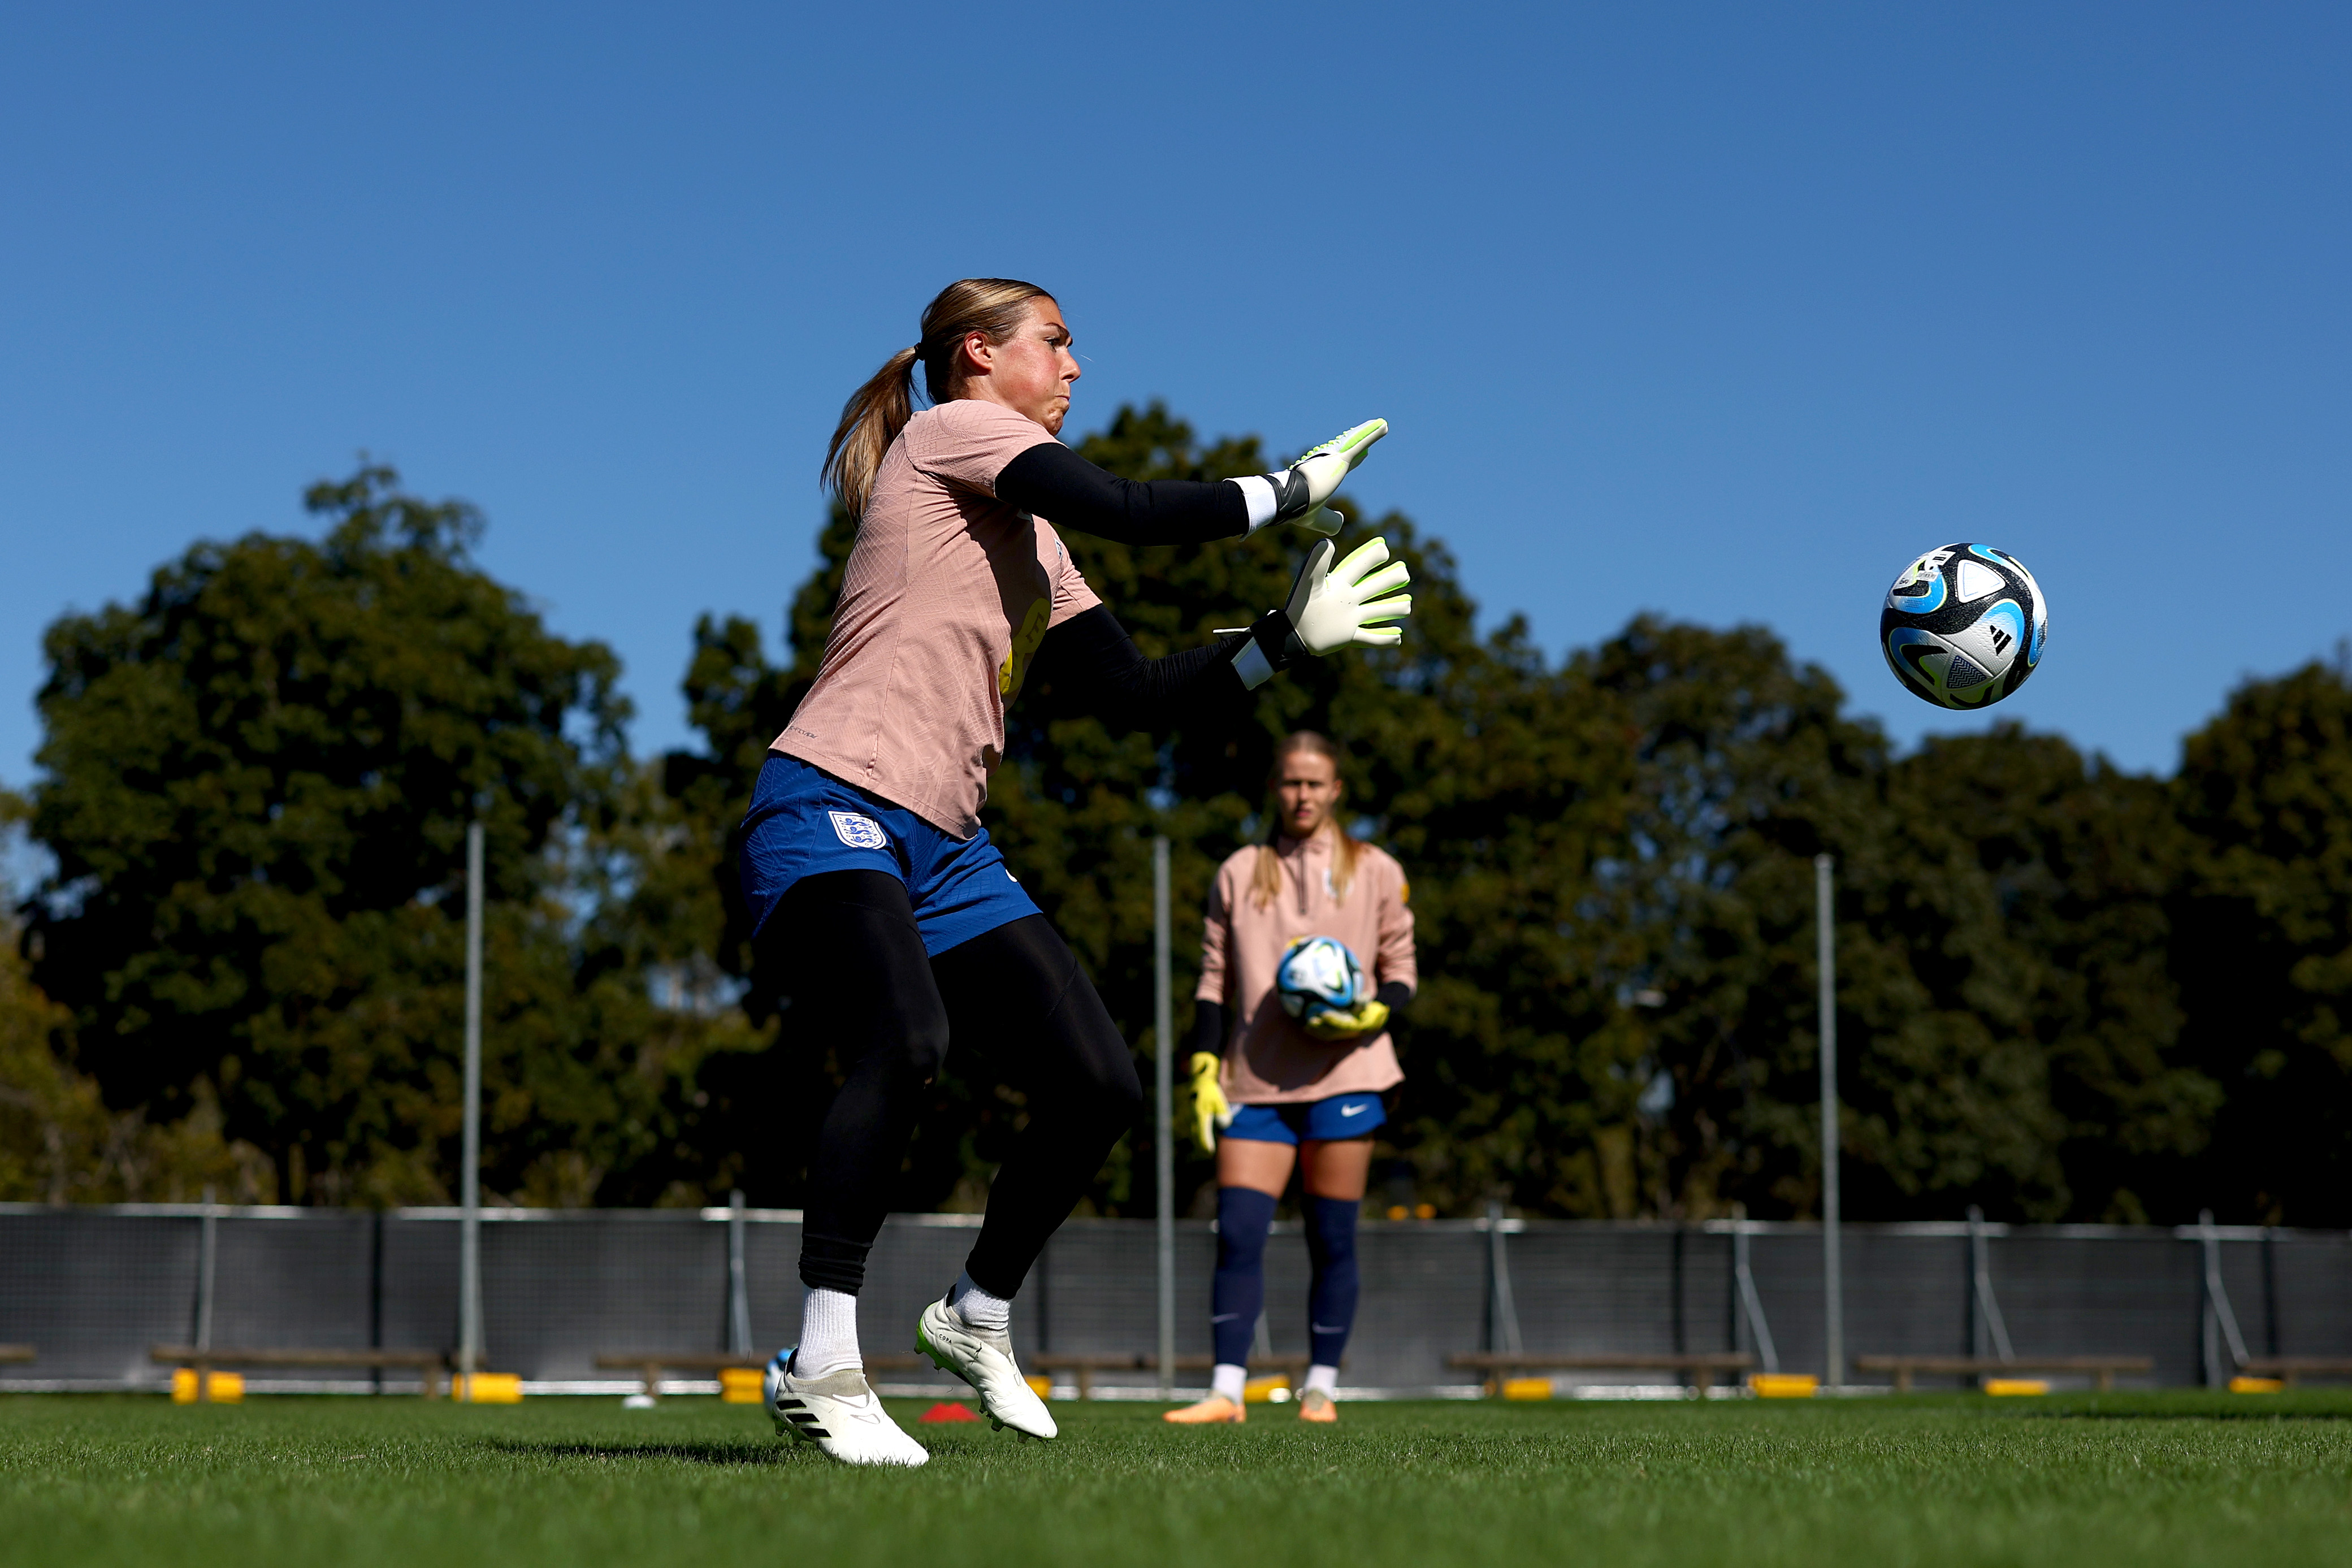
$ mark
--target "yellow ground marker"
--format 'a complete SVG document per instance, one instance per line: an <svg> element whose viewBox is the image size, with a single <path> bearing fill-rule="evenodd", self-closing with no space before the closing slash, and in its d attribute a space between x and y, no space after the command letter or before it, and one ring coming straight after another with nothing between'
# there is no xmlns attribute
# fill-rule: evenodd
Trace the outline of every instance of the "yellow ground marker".
<svg viewBox="0 0 2352 1568"><path fill-rule="evenodd" d="M206 1375L204 1394L211 1403L241 1403L245 1394L244 1379L239 1373L213 1371ZM199 1402L198 1373L192 1368L178 1368L173 1372L171 1396L174 1404L192 1404Z"/></svg>
<svg viewBox="0 0 2352 1568"><path fill-rule="evenodd" d="M1982 1390L1986 1394L1995 1396L2032 1396L2045 1395L2051 1391L2049 1383L2042 1379L2010 1378L1986 1378L1982 1384Z"/></svg>
<svg viewBox="0 0 2352 1568"><path fill-rule="evenodd" d="M488 1404L519 1404L524 1396L519 1374L506 1373L477 1373L452 1378L452 1398L461 1402Z"/></svg>
<svg viewBox="0 0 2352 1568"><path fill-rule="evenodd" d="M1504 1380L1501 1395L1507 1400L1538 1401L1553 1398L1553 1386L1550 1379L1543 1377L1522 1377Z"/></svg>
<svg viewBox="0 0 2352 1568"><path fill-rule="evenodd" d="M1292 1395L1287 1374L1276 1373L1247 1380L1244 1385L1244 1404L1286 1403Z"/></svg>
<svg viewBox="0 0 2352 1568"><path fill-rule="evenodd" d="M1747 1384L1759 1398L1812 1398L1819 1389L1819 1378L1812 1374L1759 1373L1749 1374Z"/></svg>
<svg viewBox="0 0 2352 1568"><path fill-rule="evenodd" d="M1032 1391L1041 1400L1052 1397L1052 1380L1050 1376L1043 1374L1027 1374L1024 1380Z"/></svg>
<svg viewBox="0 0 2352 1568"><path fill-rule="evenodd" d="M727 1367L719 1370L719 1378L721 1402L731 1404L758 1405L763 1402L762 1384L763 1374L761 1369L752 1367Z"/></svg>
<svg viewBox="0 0 2352 1568"><path fill-rule="evenodd" d="M2283 1379L2253 1376L2237 1375L2231 1379L2228 1387L2231 1392L2238 1394L2274 1394L2284 1392L2285 1386Z"/></svg>

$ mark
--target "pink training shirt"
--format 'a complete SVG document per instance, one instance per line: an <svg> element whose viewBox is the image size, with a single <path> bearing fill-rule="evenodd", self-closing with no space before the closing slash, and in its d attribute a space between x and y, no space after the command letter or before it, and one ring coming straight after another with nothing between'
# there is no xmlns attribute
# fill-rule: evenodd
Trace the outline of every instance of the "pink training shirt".
<svg viewBox="0 0 2352 1568"><path fill-rule="evenodd" d="M1055 438L1040 426L999 404L963 398L915 414L885 454L853 548L819 674L772 748L904 806L958 839L971 837L1004 743L1004 715L1045 632L1099 603L1050 525L995 499L995 479L1014 456Z"/></svg>
<svg viewBox="0 0 2352 1568"><path fill-rule="evenodd" d="M1283 1011L1274 987L1276 967L1290 941L1308 935L1333 936L1355 953L1373 985L1395 980L1418 987L1408 882L1397 860L1372 845L1359 845L1353 878L1343 900L1332 882L1336 847L1331 835L1318 834L1307 840L1278 840L1283 890L1270 903L1260 903L1254 887L1259 847L1248 847L1231 856L1217 872L1204 921L1202 973L1195 999L1225 1003L1236 1021L1220 1077L1221 1086L1236 1105L1306 1102L1345 1094L1384 1091L1404 1077L1388 1031L1356 1040L1317 1039Z"/></svg>

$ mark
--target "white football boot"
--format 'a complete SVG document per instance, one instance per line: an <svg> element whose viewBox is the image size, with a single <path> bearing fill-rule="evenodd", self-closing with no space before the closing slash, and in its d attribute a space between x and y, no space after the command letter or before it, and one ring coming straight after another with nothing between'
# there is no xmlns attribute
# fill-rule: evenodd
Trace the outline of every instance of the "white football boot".
<svg viewBox="0 0 2352 1568"><path fill-rule="evenodd" d="M929 1452L898 1427L885 1409L860 1368L849 1368L813 1379L795 1375L786 1351L771 1362L764 1377L769 1409L778 1433L814 1443L830 1458L849 1465L918 1467L928 1462Z"/></svg>
<svg viewBox="0 0 2352 1568"><path fill-rule="evenodd" d="M972 1329L942 1300L926 1306L919 1320L917 1349L940 1369L960 1377L981 1395L988 1419L998 1431L1009 1427L1024 1436L1051 1440L1057 1436L1057 1426L1044 1402L1024 1380L1015 1360L1007 1331Z"/></svg>

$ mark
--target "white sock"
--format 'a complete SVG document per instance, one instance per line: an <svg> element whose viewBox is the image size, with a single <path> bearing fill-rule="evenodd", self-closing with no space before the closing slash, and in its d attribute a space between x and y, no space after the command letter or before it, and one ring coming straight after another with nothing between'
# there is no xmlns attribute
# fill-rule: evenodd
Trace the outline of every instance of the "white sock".
<svg viewBox="0 0 2352 1568"><path fill-rule="evenodd" d="M968 1273L962 1273L949 1293L948 1305L967 1326L976 1330L1009 1332L1010 1300L987 1292L973 1282Z"/></svg>
<svg viewBox="0 0 2352 1568"><path fill-rule="evenodd" d="M1336 1394L1337 1367L1313 1363L1309 1368L1305 1382L1305 1391L1319 1390L1328 1395Z"/></svg>
<svg viewBox="0 0 2352 1568"><path fill-rule="evenodd" d="M793 1369L796 1377L820 1377L843 1369L863 1369L857 1335L856 1298L845 1292L804 1286L801 1330Z"/></svg>
<svg viewBox="0 0 2352 1568"><path fill-rule="evenodd" d="M1213 1370L1213 1394L1223 1395L1236 1404L1244 1402L1246 1372L1244 1366L1228 1363L1216 1363Z"/></svg>

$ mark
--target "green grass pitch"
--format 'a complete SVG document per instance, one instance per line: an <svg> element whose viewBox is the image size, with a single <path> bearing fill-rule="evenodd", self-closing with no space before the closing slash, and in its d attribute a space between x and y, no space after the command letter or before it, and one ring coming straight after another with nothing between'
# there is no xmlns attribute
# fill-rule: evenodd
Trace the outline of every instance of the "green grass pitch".
<svg viewBox="0 0 2352 1568"><path fill-rule="evenodd" d="M1147 1405L1056 1405L1062 1440L1025 1444L981 1426L915 1426L935 1456L919 1472L850 1471L771 1436L761 1410L690 1398L633 1413L606 1399L539 1398L513 1407L459 1407L404 1398L258 1398L239 1407L173 1407L159 1397L19 1396L0 1401L0 1563L36 1565L499 1564L503 1567L743 1563L1106 1568L1255 1562L1364 1568L1528 1562L1641 1564L2277 1563L2352 1561L2352 1392L2286 1395L2168 1394L1690 1404L1352 1405L1336 1429L1305 1427L1284 1407L1264 1407L1244 1429L1170 1429Z"/></svg>

